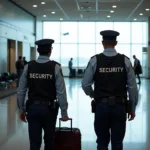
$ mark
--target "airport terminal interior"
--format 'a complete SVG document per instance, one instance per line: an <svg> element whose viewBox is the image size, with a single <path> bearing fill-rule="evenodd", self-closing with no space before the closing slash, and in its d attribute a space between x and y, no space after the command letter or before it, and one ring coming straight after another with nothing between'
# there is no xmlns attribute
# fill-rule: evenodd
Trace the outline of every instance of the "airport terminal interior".
<svg viewBox="0 0 150 150"><path fill-rule="evenodd" d="M127 121L126 135L124 141L124 150L150 150L150 122L149 118L150 114L150 33L150 0L0 0L0 150L28 150L29 148L28 123L21 122L18 116L19 114L17 104L17 80L15 64L19 56L25 57L27 61L36 60L38 57L37 47L35 45L35 41L45 38L46 39L54 39L55 41L50 59L56 61L61 64L66 86L67 96L68 104L69 102L68 113L69 117L73 119L73 127L80 128L81 134L82 150L96 150L96 137L93 124L94 122L94 115L91 111L91 98L85 95L82 89L81 82L88 63L91 57L104 51L101 41L100 31L107 30L114 30L119 32L120 34L117 39L118 43L116 47L116 51L127 56L134 65L133 55L136 55L140 62L142 67L141 84L137 84L138 88L138 103L136 109L136 118L132 122ZM69 72L68 63L71 57L73 60L74 77L69 78ZM62 123L62 126L66 127L70 127L70 121ZM40 150L44 150L44 141ZM57 127L60 125L57 119ZM59 110L58 118L61 117ZM29 98L26 95L26 100Z"/></svg>

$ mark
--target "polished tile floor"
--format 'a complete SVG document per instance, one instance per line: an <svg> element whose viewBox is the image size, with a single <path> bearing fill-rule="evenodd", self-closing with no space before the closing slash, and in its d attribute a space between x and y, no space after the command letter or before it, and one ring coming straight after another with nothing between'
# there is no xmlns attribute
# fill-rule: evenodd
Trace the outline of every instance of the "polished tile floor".
<svg viewBox="0 0 150 150"><path fill-rule="evenodd" d="M68 100L69 104L69 109L68 111L69 117L73 118L73 126L81 129L82 135L82 150L96 150L96 137L93 128L94 115L91 112L90 102L91 102L90 98L86 96L82 90L81 85L81 79L65 79L67 91ZM28 130L27 129L28 124L20 122L18 118L17 106L16 99L16 94L7 98L0 100L0 150L29 150ZM124 150L149 150L150 148L150 110L150 80L143 79L140 87L139 87L139 100L137 108L135 120L131 122L127 122L127 129L125 138L124 143ZM69 126L69 122L61 124L64 126ZM43 144L41 149L43 150ZM58 121L57 124L58 126Z"/></svg>

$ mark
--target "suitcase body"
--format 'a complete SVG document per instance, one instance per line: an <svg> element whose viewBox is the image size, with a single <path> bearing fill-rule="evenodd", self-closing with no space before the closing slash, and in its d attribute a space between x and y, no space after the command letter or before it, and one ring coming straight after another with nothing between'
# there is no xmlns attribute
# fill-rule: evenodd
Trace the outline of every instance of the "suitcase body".
<svg viewBox="0 0 150 150"><path fill-rule="evenodd" d="M55 135L54 149L57 150L81 150L81 134L79 129L77 128L72 128L72 125L71 128L64 128L60 127L56 128ZM72 120L71 121L72 123Z"/></svg>

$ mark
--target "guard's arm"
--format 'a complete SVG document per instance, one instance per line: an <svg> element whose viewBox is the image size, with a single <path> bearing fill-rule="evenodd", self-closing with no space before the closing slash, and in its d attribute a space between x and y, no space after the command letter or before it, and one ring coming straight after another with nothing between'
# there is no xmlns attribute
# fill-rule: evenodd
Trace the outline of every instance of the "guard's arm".
<svg viewBox="0 0 150 150"><path fill-rule="evenodd" d="M82 82L82 87L86 95L89 95L92 99L94 96L94 92L92 86L93 82L93 78L96 70L96 64L97 62L96 57L93 57L89 62L84 75Z"/></svg>
<svg viewBox="0 0 150 150"><path fill-rule="evenodd" d="M24 113L25 111L25 100L27 89L27 77L28 65L26 65L23 71L22 75L20 79L19 86L17 92L17 100L19 111L20 113Z"/></svg>
<svg viewBox="0 0 150 150"><path fill-rule="evenodd" d="M136 80L133 68L132 67L131 63L129 59L125 57L125 63L127 74L127 87L129 95L129 99L131 107L131 115L133 115L134 117L136 107L138 100L138 91L137 87ZM135 118L131 119L132 120Z"/></svg>
<svg viewBox="0 0 150 150"><path fill-rule="evenodd" d="M56 88L56 92L58 101L60 106L61 112L62 117L67 116L68 116L67 112L68 106L67 97L65 84L63 76L61 67L57 64L56 63L55 70L55 74L56 84L55 82Z"/></svg>

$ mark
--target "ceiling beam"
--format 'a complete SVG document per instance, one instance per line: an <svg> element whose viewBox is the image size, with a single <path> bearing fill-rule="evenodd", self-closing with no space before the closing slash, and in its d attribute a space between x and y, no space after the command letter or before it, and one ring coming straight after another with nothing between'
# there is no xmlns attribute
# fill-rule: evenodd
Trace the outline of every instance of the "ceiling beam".
<svg viewBox="0 0 150 150"><path fill-rule="evenodd" d="M35 18L37 17L30 12L18 4L12 0L7 0L18 7L33 17Z"/></svg>
<svg viewBox="0 0 150 150"><path fill-rule="evenodd" d="M56 4L60 9L68 20L70 19L66 13L61 6L57 0L54 0Z"/></svg>
<svg viewBox="0 0 150 150"><path fill-rule="evenodd" d="M76 1L76 5L78 10L81 10L80 7L78 0L74 0Z"/></svg>
<svg viewBox="0 0 150 150"><path fill-rule="evenodd" d="M144 1L145 0L141 0L135 8L134 10L133 8L133 10L129 16L128 15L127 20L131 18L131 17L134 13L140 6Z"/></svg>

